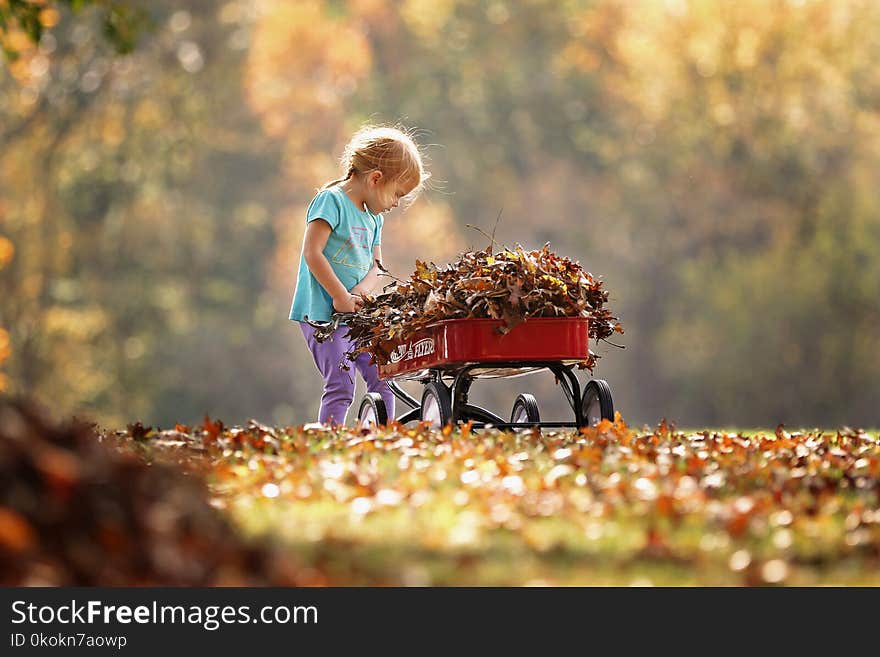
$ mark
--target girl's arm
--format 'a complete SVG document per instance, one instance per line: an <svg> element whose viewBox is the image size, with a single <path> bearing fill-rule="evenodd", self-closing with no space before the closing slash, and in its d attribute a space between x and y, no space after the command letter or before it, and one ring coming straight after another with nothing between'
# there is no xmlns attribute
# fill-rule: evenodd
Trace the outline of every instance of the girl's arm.
<svg viewBox="0 0 880 657"><path fill-rule="evenodd" d="M375 264L360 282L352 288L351 293L356 295L365 294L372 294L373 290L377 285L381 271ZM377 259L380 263L382 261L380 245L376 245L373 252L374 264Z"/></svg>
<svg viewBox="0 0 880 657"><path fill-rule="evenodd" d="M323 252L332 229L329 223L323 220L313 220L307 224L305 234L303 252L306 263L311 273L331 296L334 309L341 312L355 312L362 302L361 298L355 296L348 291L336 275Z"/></svg>

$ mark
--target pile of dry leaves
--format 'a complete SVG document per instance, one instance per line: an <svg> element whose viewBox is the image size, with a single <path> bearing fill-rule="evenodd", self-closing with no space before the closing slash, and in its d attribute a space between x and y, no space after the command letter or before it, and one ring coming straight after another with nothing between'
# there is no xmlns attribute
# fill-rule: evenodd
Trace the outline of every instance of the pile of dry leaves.
<svg viewBox="0 0 880 657"><path fill-rule="evenodd" d="M362 308L356 313L335 313L330 324L316 325L315 336L320 341L328 339L341 323L347 325L354 347L347 355L352 360L361 352L371 353L378 364L387 364L394 347L436 321L466 318L488 318L501 320L500 332L504 334L523 321L540 317L589 317L589 337L604 341L615 332L624 333L620 323L604 305L610 296L601 283L576 262L554 253L546 243L540 250L525 251L520 245L493 253L492 248L464 253L453 263L442 268L416 260L415 270L408 281L397 280L376 297L365 296ZM593 352L583 366L592 368L597 357Z"/></svg>
<svg viewBox="0 0 880 657"><path fill-rule="evenodd" d="M3 586L228 585L290 585L298 583L297 569L288 561L265 548L246 544L223 515L210 505L204 481L173 466L156 463L149 465L134 455L122 453L101 442L93 426L80 423L57 425L46 417L46 413L31 404L0 399L0 582Z"/></svg>

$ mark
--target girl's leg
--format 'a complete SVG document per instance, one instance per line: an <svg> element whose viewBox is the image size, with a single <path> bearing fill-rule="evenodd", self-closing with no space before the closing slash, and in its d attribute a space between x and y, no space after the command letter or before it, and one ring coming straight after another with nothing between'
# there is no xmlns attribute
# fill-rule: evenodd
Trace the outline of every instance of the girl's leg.
<svg viewBox="0 0 880 657"><path fill-rule="evenodd" d="M353 370L343 371L339 366L344 359L344 352L348 349L349 341L339 334L347 332L347 327L342 327L335 332L332 339L319 344L314 337L314 329L305 322L300 322L303 333L316 365L324 380L324 386L318 420L323 423L344 424L348 410L353 400L355 386Z"/></svg>
<svg viewBox="0 0 880 657"><path fill-rule="evenodd" d="M377 392L381 394L385 404L389 420L395 418L395 397L387 382L379 379L378 368L376 364L370 364L370 354L364 353L360 353L355 361L355 365L365 381L368 392Z"/></svg>

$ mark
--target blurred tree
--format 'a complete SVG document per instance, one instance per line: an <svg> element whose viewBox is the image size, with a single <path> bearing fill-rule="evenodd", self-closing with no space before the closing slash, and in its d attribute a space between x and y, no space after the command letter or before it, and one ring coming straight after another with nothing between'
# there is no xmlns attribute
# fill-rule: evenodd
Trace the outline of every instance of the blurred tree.
<svg viewBox="0 0 880 657"><path fill-rule="evenodd" d="M10 337L7 329L0 322L0 393L4 393L8 389L9 385L8 378L5 372L5 364L11 353ZM4 269L13 258L15 249L13 243L6 237L0 234L0 270ZM0 206L0 218L2 218L2 206ZM0 321L2 321L2 316L0 316Z"/></svg>
<svg viewBox="0 0 880 657"><path fill-rule="evenodd" d="M97 10L104 35L119 54L132 52L142 31L151 24L150 16L145 7L136 7L137 0L57 0L1 0L0 5L0 44L7 59L14 62L24 53L28 52L38 45L45 31L57 25L60 19L59 7L67 7L75 13L87 8Z"/></svg>
<svg viewBox="0 0 880 657"><path fill-rule="evenodd" d="M880 184L878 129L880 76L872 63L880 53L880 8L874 3L850 2L773 3L749 2L656 3L625 12L613 51L619 64L613 85L629 110L618 115L631 138L622 142L612 172L620 192L621 228L633 234L636 248L619 254L634 281L622 310L640 336L629 343L630 376L647 379L636 393L635 404L650 416L663 414L731 424L798 422L820 425L855 420L871 422L873 401L880 389L872 373L880 363L880 335L871 329L880 311L880 287L876 264L866 253L880 232L880 208L871 190Z"/></svg>
<svg viewBox="0 0 880 657"><path fill-rule="evenodd" d="M16 256L1 274L4 288L0 325L9 327L13 349L9 364L10 385L16 392L34 392L64 410L76 409L117 424L138 416L165 423L196 420L204 413L245 419L252 413L273 411L261 399L290 397L291 372L273 351L288 349L271 315L275 301L262 294L264 274L260 255L270 252L275 240L270 219L277 154L241 102L237 74L249 40L249 14L210 2L190 3L192 12L175 9L175 2L152 7L160 26L133 55L117 58L101 40L99 15L61 22L53 34L45 34L22 79L4 80L0 140L4 145L0 191L6 202L2 231L16 248ZM252 385L240 385L242 373L256 370Z"/></svg>

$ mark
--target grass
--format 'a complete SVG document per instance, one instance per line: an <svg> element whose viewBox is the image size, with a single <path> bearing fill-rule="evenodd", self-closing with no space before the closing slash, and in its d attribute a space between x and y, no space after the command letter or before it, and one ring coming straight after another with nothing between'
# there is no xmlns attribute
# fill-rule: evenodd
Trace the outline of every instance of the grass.
<svg viewBox="0 0 880 657"><path fill-rule="evenodd" d="M190 432L188 441L206 449L189 454L185 462L205 473L216 503L247 536L285 547L321 583L361 585L569 585L592 586L880 585L880 513L877 509L880 450L877 435L864 432L785 432L777 436L774 430L632 430L620 419L583 432L471 432L466 428L442 432L398 426L376 432L269 427ZM151 459L170 455L159 440L148 452Z"/></svg>

